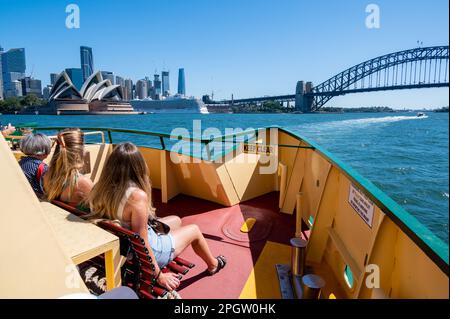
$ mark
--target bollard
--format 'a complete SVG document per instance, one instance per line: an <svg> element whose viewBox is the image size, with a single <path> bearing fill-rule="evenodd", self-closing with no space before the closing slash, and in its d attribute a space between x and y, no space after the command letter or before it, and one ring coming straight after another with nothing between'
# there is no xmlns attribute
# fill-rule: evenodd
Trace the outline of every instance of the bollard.
<svg viewBox="0 0 450 319"><path fill-rule="evenodd" d="M325 282L320 276L312 274L307 274L309 275L304 275L302 278L302 285L303 299L317 299L319 298L321 289L325 286Z"/></svg>
<svg viewBox="0 0 450 319"><path fill-rule="evenodd" d="M293 276L301 276L305 273L306 251L307 241L301 238L293 238L290 240L291 248L291 271Z"/></svg>

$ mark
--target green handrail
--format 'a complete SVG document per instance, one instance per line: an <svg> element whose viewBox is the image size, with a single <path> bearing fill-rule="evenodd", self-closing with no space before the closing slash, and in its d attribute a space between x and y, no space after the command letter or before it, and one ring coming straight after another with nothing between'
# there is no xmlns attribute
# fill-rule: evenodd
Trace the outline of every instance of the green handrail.
<svg viewBox="0 0 450 319"><path fill-rule="evenodd" d="M167 149L163 138L166 138L180 140L205 144L206 147L208 144L217 141L222 141L223 144L227 139L233 138L232 143L235 144L241 143L236 141L236 137L249 134L257 132L256 133L258 136L258 131L277 127L258 128L221 136L215 137L208 139L201 139L183 136L181 135L174 135L166 133L145 131L141 130L137 130L118 128L110 128L88 127L78 127L82 130L87 131L91 130L102 131L107 132L108 136L109 143L113 144L112 134L113 132L118 133L125 133L159 137L160 141L161 149L163 150ZM53 127L33 127L34 130L39 131L62 130L68 128L61 126L55 126ZM298 148L302 148L315 149L311 146L301 146L293 145L277 144L276 146L283 147ZM246 138L244 142L248 142L249 138Z"/></svg>

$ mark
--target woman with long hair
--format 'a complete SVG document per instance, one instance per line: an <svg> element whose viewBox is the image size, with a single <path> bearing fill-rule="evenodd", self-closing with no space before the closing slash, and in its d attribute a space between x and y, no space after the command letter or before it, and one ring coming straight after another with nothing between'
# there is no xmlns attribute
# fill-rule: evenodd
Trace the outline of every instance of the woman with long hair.
<svg viewBox="0 0 450 319"><path fill-rule="evenodd" d="M181 226L181 219L176 216L169 216L157 220L169 225L171 230L167 233L156 232L150 225L156 220L155 210L152 204L152 193L148 167L140 151L134 144L127 142L117 145L107 160L99 180L91 191L86 204L90 207L91 211L87 218L92 219L103 219L118 220L125 227L139 234L143 239L155 266L155 279L162 286L169 290L177 288L180 282L176 275L170 272L162 274L161 269L177 256L187 247L191 245L197 255L201 257L207 265L209 274L213 275L225 266L227 260L222 256L214 257L211 252L206 241L197 225L192 225Z"/></svg>
<svg viewBox="0 0 450 319"><path fill-rule="evenodd" d="M52 158L51 159L48 171L44 176L43 182L45 194L48 200L58 199L75 206L81 203L87 196L93 187L93 183L88 177L84 176L80 172L84 165L84 134L79 128L69 128L58 133L56 141L57 144Z"/></svg>

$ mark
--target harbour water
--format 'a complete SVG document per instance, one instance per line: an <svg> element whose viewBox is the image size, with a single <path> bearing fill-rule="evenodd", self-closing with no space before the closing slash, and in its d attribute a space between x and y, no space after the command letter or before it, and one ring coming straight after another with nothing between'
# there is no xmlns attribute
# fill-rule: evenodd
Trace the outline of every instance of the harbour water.
<svg viewBox="0 0 450 319"><path fill-rule="evenodd" d="M98 127L126 128L170 133L174 128L181 127L192 131L193 120L201 120L202 128L215 127L224 132L224 128L254 128L271 125L278 125L315 141L357 170L363 176L371 181L401 205L444 241L449 242L449 113L428 113L423 117L417 117L415 113L345 113L343 114L238 114L159 114L116 116L66 116L0 115L0 122L4 125L8 123L17 124L27 122L34 122L41 126ZM158 140L140 136L135 142L142 145L159 145ZM127 140L128 136L124 134L114 134L114 141Z"/></svg>

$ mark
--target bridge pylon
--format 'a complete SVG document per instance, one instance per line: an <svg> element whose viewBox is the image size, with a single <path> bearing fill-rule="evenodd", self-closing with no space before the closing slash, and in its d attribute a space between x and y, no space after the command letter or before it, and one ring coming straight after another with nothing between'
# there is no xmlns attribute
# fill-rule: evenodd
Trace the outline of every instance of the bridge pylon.
<svg viewBox="0 0 450 319"><path fill-rule="evenodd" d="M313 86L312 82L298 81L296 86L295 101L295 108L297 111L301 111L303 113L309 113L312 111L313 101L313 97L307 93L312 93Z"/></svg>

